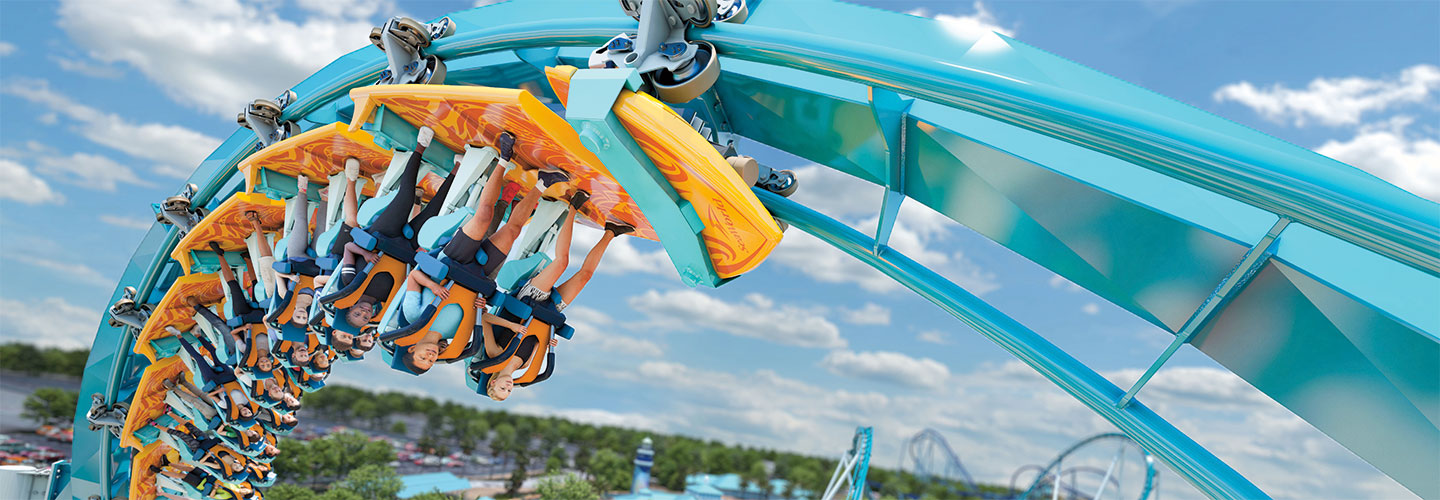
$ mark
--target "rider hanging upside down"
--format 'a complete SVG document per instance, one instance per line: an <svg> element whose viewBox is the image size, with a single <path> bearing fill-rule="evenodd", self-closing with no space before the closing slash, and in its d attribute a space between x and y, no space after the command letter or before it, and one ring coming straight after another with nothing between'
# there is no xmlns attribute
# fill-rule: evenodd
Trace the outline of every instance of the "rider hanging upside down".
<svg viewBox="0 0 1440 500"><path fill-rule="evenodd" d="M198 374L206 384L215 387L208 395L211 401L216 402L218 408L229 411L224 420L234 423L238 421L250 421L254 416L255 410L251 401L245 394L244 386L240 383L233 368L210 359L196 350L189 342L182 339L180 344L198 368ZM213 353L215 348L202 337L196 339L208 350ZM187 381L182 386L193 391L197 396L203 393ZM250 422L244 425L254 424Z"/></svg>
<svg viewBox="0 0 1440 500"><path fill-rule="evenodd" d="M369 231L388 238L407 240L415 247L414 238L426 221L438 215L458 173L456 168L451 170L430 203L421 208L420 192L417 188L422 155L433 137L433 130L422 126L417 138L417 145L407 162L394 196L369 227ZM381 307L392 295L398 279L387 271L372 277L358 302L344 311L345 321L354 328L362 329L381 312ZM333 274L342 287L358 274L360 259L373 264L378 261L379 255L352 242L348 230L359 225L358 218L352 217L349 209L350 197L347 191L346 220L335 242L344 245L340 268ZM350 177L350 168L347 164L347 181ZM408 227L411 236L405 236Z"/></svg>
<svg viewBox="0 0 1440 500"><path fill-rule="evenodd" d="M512 210L509 219L491 235L486 236L495 216L494 208L504 190L504 173L498 168L490 176L482 190L477 212L468 220L444 247L442 252L460 265L477 267L483 276L494 278L534 211L542 194L539 184L529 190ZM454 339L464 315L459 304L449 304L437 312L431 329L402 356L406 366L414 373L419 374L429 370L445 347L440 344ZM433 297L443 301L449 296L449 290L417 268L409 273L401 299L401 313L407 322L416 322L423 313L425 303ZM514 136L504 132L496 141L500 148L501 167L505 166L513 153ZM568 181L568 176L558 169L541 171L541 182L556 186ZM476 299L477 318L486 306L484 297ZM483 251L486 257L483 263L478 263L478 255ZM583 203L584 197L578 197Z"/></svg>
<svg viewBox="0 0 1440 500"><path fill-rule="evenodd" d="M355 262L350 247L354 247L362 258L370 263L379 258L377 254L374 260L366 255L374 255L352 243L351 229L360 226L358 219L359 204L357 183L360 171L360 161L354 158L347 158L345 169L345 185L342 204L343 220L328 251L328 255L339 255L343 258L350 258L350 272L352 278ZM357 336L342 329L333 329L328 334L328 339L331 345L352 360L358 360L374 346L373 337L369 343L361 342ZM324 286L331 276L323 275L315 278L314 283L317 288Z"/></svg>
<svg viewBox="0 0 1440 500"><path fill-rule="evenodd" d="M308 203L306 198L309 184L308 179L304 174L297 177L297 196L292 201L291 220L292 226L288 228L285 236L286 246L286 256L291 259L307 257L310 244ZM274 272L274 281L265 285L275 287L267 291L269 296L279 297L283 294L296 294L292 298L294 310L287 324L303 330L308 328L310 306L314 298L314 290L301 284L300 276L296 273L286 274ZM243 215L251 224L255 234L263 234L260 216L256 211L248 211ZM261 264L271 263L272 273L274 258L270 247L262 242L259 246Z"/></svg>
<svg viewBox="0 0 1440 500"><path fill-rule="evenodd" d="M274 360L271 356L268 335L262 329L252 332L250 324L243 324L233 329L226 325L225 321L194 297L185 297L186 304L217 330L221 332L228 331L221 340L235 357L239 359L239 365L259 375L267 375L274 367ZM167 328L174 336L179 336L172 326Z"/></svg>
<svg viewBox="0 0 1440 500"><path fill-rule="evenodd" d="M219 475L227 482L237 482L247 479L247 459L242 455L227 447L218 437L208 436L191 423L187 421L165 431L183 447L180 452L198 458L196 464L202 466Z"/></svg>
<svg viewBox="0 0 1440 500"><path fill-rule="evenodd" d="M633 227L623 223L609 222L601 239L588 253L579 271L557 287L556 283L568 266L571 237L578 210L588 196L582 191L571 199L572 208L562 226L555 243L555 259L530 280L519 292L518 298L534 302L552 301L558 311L563 311L592 278L602 259L608 245L615 237L633 231ZM498 402L507 399L514 387L514 373L528 367L538 341L534 335L525 335L515 353L496 374L490 377L486 389L487 395ZM481 318L486 356L494 357L503 354L507 346L528 327L486 312ZM552 336L550 342L552 348L557 342Z"/></svg>
<svg viewBox="0 0 1440 500"><path fill-rule="evenodd" d="M283 369L275 371L274 377L257 381L253 389L255 399L263 403L267 406L275 408L284 412L293 412L301 408L301 404L295 394L300 392L298 388L291 385L288 373Z"/></svg>
<svg viewBox="0 0 1440 500"><path fill-rule="evenodd" d="M242 487L232 490L229 486L219 483L215 477L202 468L181 462L171 462L168 457L162 457L159 465L150 466L150 472L178 480L188 485L207 497L221 500L238 499L248 497L252 491L247 487ZM177 497L162 490L158 494L173 500L184 500L186 497Z"/></svg>
<svg viewBox="0 0 1440 500"><path fill-rule="evenodd" d="M227 302L234 317L249 317L260 311L257 305L251 301L225 257L225 252L219 242L212 241L208 244L219 260L218 266L228 294Z"/></svg>

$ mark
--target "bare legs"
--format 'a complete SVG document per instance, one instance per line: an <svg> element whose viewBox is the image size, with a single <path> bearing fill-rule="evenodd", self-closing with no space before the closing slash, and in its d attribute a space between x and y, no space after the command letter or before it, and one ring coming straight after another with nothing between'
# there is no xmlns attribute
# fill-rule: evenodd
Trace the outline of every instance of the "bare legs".
<svg viewBox="0 0 1440 500"><path fill-rule="evenodd" d="M309 245L309 209L307 196L309 183L306 176L300 175L297 179L297 195L289 201L291 205L291 226L287 228L286 239L287 257L292 259L307 256Z"/></svg>
<svg viewBox="0 0 1440 500"><path fill-rule="evenodd" d="M492 172L481 192L481 197L477 211L461 228L466 236L478 241L485 237L492 223L496 203L502 194L505 181L501 165L497 165L496 169Z"/></svg>
<svg viewBox="0 0 1440 500"><path fill-rule="evenodd" d="M262 227L259 214L253 211L248 211L243 215L251 225L253 234L257 235L259 258L262 267L255 270L263 279L267 296L274 296L278 288L275 278L268 273L275 260ZM247 261L247 265L254 265Z"/></svg>
<svg viewBox="0 0 1440 500"><path fill-rule="evenodd" d="M534 277L530 281L530 285L542 291L549 291L558 281L568 266L569 262L569 252L577 210L570 210L566 219L562 225L554 246L555 259L549 263Z"/></svg>
<svg viewBox="0 0 1440 500"><path fill-rule="evenodd" d="M572 302L591 279L598 268L605 252L617 233L607 229L598 243L588 252L579 270L556 288L556 284L568 266L571 240L577 210L572 210L568 215L555 242L555 259L530 281L530 285L542 291L556 290L563 301Z"/></svg>
<svg viewBox="0 0 1440 500"><path fill-rule="evenodd" d="M556 288L565 302L573 302L578 294L583 289L593 276L598 267L609 244L617 235L608 229L603 235L601 239L587 254L580 269L566 281Z"/></svg>
<svg viewBox="0 0 1440 500"><path fill-rule="evenodd" d="M517 205L512 208L508 219L490 238L491 243L502 252L507 254L520 234L523 227L530 219L539 201L541 194L538 189L531 188ZM488 223L484 226L478 226L479 238L484 236L483 231L488 230ZM468 228L467 223L466 235L471 237L472 233Z"/></svg>

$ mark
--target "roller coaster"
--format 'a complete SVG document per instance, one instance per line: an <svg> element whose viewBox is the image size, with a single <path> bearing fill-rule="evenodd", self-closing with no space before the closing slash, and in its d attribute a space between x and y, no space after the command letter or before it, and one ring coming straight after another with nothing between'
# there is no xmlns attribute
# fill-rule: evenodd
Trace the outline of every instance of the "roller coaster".
<svg viewBox="0 0 1440 500"><path fill-rule="evenodd" d="M951 497L993 500L1087 499L1092 500L1111 499L1144 500L1158 498L1159 475L1152 457L1124 434L1104 433L1085 438L1064 449L1045 465L1030 465L1017 468L1010 480L1009 493L981 491L943 435L933 429L925 429L905 441L898 470L910 472L923 481L945 485ZM1024 477L1032 477L1027 487L1020 480Z"/></svg>
<svg viewBox="0 0 1440 500"><path fill-rule="evenodd" d="M548 342L585 334L566 327L559 294L527 295L523 286L556 259L567 217L661 243L685 284L719 287L757 266L789 230L809 233L915 291L1055 383L1205 495L1217 498L1265 498L1265 492L1144 404L1143 387L1179 347L1189 343L1421 497L1440 497L1440 404L1440 315L1440 208L1362 171L1067 61L1001 34L958 36L931 20L831 1L739 0L576 2L513 0L423 22L397 17L370 31L371 45L339 58L274 99L257 99L236 118L239 126L194 172L177 195L154 204L157 220L128 262L94 341L77 412L72 464L55 468L58 495L87 500L199 495L224 487L240 497L262 497L275 436L294 428L289 411L347 358L378 354L398 370L419 374L432 363L462 363L479 399L563 373ZM1174 335L1171 344L1128 391L977 296L887 245L905 199L925 205ZM768 146L883 187L877 230L868 235L786 198L804 185L736 150L742 139ZM515 341L492 354L477 333L460 331L438 343L429 331L470 302L515 326ZM530 219L508 254L440 253L478 213L494 213L487 236L518 217ZM447 290L422 296L420 320L365 294L373 284L415 273ZM439 209L425 225L376 231L389 203L416 197ZM357 276L318 283L340 266L332 243L348 238L366 262L349 261ZM531 212L509 189L492 205L485 184L546 190ZM221 279L232 274L285 285L236 291ZM1057 465L1038 474L1055 496L1069 483ZM487 257L506 261L496 274L474 271ZM354 225L341 198L360 204Z"/></svg>

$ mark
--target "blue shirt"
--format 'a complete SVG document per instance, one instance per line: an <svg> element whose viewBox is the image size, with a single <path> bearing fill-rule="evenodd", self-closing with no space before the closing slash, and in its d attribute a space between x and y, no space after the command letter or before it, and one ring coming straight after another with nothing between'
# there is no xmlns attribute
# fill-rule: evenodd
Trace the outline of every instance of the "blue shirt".
<svg viewBox="0 0 1440 500"><path fill-rule="evenodd" d="M436 312L430 329L442 334L443 339L454 339L464 315L464 310L460 305L451 303ZM436 297L429 289L423 289L419 292L407 290L402 294L400 307L402 315L407 322L413 323L419 319L424 310L424 305L434 301Z"/></svg>

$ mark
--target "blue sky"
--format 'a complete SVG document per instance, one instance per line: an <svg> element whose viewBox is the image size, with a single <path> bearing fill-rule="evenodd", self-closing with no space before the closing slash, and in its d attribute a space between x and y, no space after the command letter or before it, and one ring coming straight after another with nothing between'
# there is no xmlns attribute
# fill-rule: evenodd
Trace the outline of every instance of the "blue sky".
<svg viewBox="0 0 1440 500"><path fill-rule="evenodd" d="M561 345L562 371L544 385L519 391L506 408L814 453L839 453L855 424L876 425L878 464L894 466L901 439L927 426L945 433L977 478L1001 483L1020 465L1044 462L1070 441L1112 428L998 348L925 301L815 240L792 229L770 263L719 290L690 290L679 284L657 245L626 239L612 247L604 269L570 311L580 330L573 345ZM472 2L393 3L380 0L233 2L60 1L0 3L0 339L27 338L58 345L87 344L119 274L153 217L147 205L176 191L183 178L234 126L233 115L249 98L274 95L345 52L364 46L369 27L396 13L425 19L472 6ZM955 29L996 29L1050 52L1370 171L1428 199L1440 199L1440 98L1440 49L1435 31L1440 5L1433 2L879 2L875 7L933 17ZM1188 346L1147 387L1142 399L1273 495L1284 497L1405 497L1411 494ZM921 206L907 205L892 243L1023 322L1125 387L1170 340L1171 336ZM858 227L873 223L879 188L752 145L747 151L802 176L800 200ZM467 392L457 370L439 369L419 380L368 364L337 369L341 382L422 392L488 407L494 403ZM1172 474L1163 484L1168 498L1197 496ZM576 251L586 250L598 235L582 231ZM845 205L812 194L846 192Z"/></svg>

